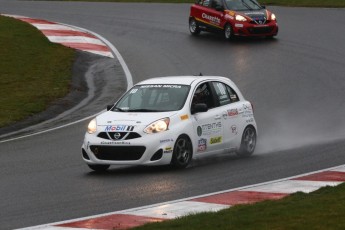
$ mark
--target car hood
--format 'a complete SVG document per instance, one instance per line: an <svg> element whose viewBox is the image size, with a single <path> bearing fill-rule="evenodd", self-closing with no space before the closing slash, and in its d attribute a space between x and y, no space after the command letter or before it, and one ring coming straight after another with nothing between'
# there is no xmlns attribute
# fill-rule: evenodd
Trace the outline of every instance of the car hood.
<svg viewBox="0 0 345 230"><path fill-rule="evenodd" d="M143 113L136 113L118 112L108 111L98 116L97 117L97 125L100 126L124 125L127 126L135 126L148 125L155 121L163 118L170 117L177 113L176 111L168 112L162 112L156 113L158 112L150 113L149 112Z"/></svg>
<svg viewBox="0 0 345 230"><path fill-rule="evenodd" d="M265 9L260 9L262 10L257 10L241 11L237 13L241 13L241 14L246 16L259 23L259 24L263 24L259 22L263 22L266 21L268 17L267 12Z"/></svg>

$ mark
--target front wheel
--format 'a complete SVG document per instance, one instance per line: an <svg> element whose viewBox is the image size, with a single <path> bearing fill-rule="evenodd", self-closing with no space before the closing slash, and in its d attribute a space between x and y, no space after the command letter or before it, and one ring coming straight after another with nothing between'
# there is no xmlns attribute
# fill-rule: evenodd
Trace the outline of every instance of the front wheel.
<svg viewBox="0 0 345 230"><path fill-rule="evenodd" d="M188 166L192 159L193 150L192 149L192 144L190 140L187 136L183 135L177 139L174 147L173 152L171 163L175 168L185 168Z"/></svg>
<svg viewBox="0 0 345 230"><path fill-rule="evenodd" d="M200 34L200 29L195 19L194 18L190 18L189 21L189 28L190 32L192 35L196 35Z"/></svg>
<svg viewBox="0 0 345 230"><path fill-rule="evenodd" d="M224 36L226 40L232 40L234 36L233 31L233 29L231 25L230 24L226 24L224 28Z"/></svg>
<svg viewBox="0 0 345 230"><path fill-rule="evenodd" d="M87 164L89 168L97 172L104 172L111 166L109 165L97 165Z"/></svg>
<svg viewBox="0 0 345 230"><path fill-rule="evenodd" d="M249 126L245 128L245 129L242 136L241 145L239 150L237 153L238 156L243 157L249 156L253 154L254 150L255 150L257 137L255 128L251 126Z"/></svg>

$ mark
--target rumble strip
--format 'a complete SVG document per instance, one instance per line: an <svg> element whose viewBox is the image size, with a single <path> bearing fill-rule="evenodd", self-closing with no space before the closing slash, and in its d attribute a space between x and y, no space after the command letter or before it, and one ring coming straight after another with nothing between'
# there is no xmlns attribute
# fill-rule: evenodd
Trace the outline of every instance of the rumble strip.
<svg viewBox="0 0 345 230"><path fill-rule="evenodd" d="M311 173L255 185L243 187L201 196L147 206L110 213L51 224L32 227L25 229L49 229L53 230L82 229L127 229L145 224L151 222L158 222L194 213L210 211L214 212L239 204L246 204L253 203L265 200L274 200L282 198L296 192L302 192L309 193L325 186L337 186L345 181L345 165L340 166Z"/></svg>
<svg viewBox="0 0 345 230"><path fill-rule="evenodd" d="M65 46L76 49L100 55L112 58L114 57L107 45L96 36L87 31L80 28L44 20L31 18L23 16L3 14L3 16L11 17L28 23L35 27L43 33L51 42L55 43L59 43Z"/></svg>

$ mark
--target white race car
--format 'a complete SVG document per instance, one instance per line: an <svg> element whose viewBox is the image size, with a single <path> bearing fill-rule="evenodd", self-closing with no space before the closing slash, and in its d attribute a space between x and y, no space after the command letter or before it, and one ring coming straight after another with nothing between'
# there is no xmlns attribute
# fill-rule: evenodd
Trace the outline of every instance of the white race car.
<svg viewBox="0 0 345 230"><path fill-rule="evenodd" d="M240 156L249 156L254 152L257 138L257 128L253 113L253 108L251 103L245 100L237 86L229 78L210 76L177 76L147 79L137 84L124 94L114 105L108 106L108 111L99 115L89 123L82 146L82 158L93 171L105 171L112 165L156 165L171 164L178 168L184 168L188 166L193 158L224 152L235 152Z"/></svg>

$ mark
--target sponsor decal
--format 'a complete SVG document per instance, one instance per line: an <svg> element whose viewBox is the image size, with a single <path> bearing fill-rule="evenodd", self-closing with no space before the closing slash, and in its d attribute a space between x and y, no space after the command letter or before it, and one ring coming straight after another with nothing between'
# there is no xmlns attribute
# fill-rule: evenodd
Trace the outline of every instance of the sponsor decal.
<svg viewBox="0 0 345 230"><path fill-rule="evenodd" d="M230 16L235 16L236 12L234 11L227 11Z"/></svg>
<svg viewBox="0 0 345 230"><path fill-rule="evenodd" d="M225 17L225 19L229 19L234 20L234 17L232 15L228 14L226 14Z"/></svg>
<svg viewBox="0 0 345 230"><path fill-rule="evenodd" d="M236 136L238 132L237 131L237 126L236 125L232 125L231 127L232 133L234 133Z"/></svg>
<svg viewBox="0 0 345 230"><path fill-rule="evenodd" d="M122 141L116 141L118 142L114 141L103 141L99 144L106 145L130 145L130 142Z"/></svg>
<svg viewBox="0 0 345 230"><path fill-rule="evenodd" d="M213 134L218 133L221 131L222 127L222 123L220 122L213 122L215 123L205 124L197 127L197 132L198 136L205 135L209 135Z"/></svg>
<svg viewBox="0 0 345 230"><path fill-rule="evenodd" d="M252 106L247 104L243 104L243 109L246 110L252 111Z"/></svg>
<svg viewBox="0 0 345 230"><path fill-rule="evenodd" d="M171 147L166 147L163 152L164 153L172 153L173 152L173 148Z"/></svg>
<svg viewBox="0 0 345 230"><path fill-rule="evenodd" d="M210 22L218 25L220 24L220 18L216 17L217 16L212 16L205 13L202 13L202 18L205 19L209 20Z"/></svg>
<svg viewBox="0 0 345 230"><path fill-rule="evenodd" d="M157 84L159 85L141 85L140 88L181 88L181 85L161 85Z"/></svg>
<svg viewBox="0 0 345 230"><path fill-rule="evenodd" d="M130 94L133 94L137 92L139 90L137 89L132 89L130 92Z"/></svg>
<svg viewBox="0 0 345 230"><path fill-rule="evenodd" d="M217 136L219 137L213 137L210 139L210 143L211 145L214 144L222 143L222 136Z"/></svg>
<svg viewBox="0 0 345 230"><path fill-rule="evenodd" d="M230 97L232 100L237 100L237 95L235 94L231 94Z"/></svg>
<svg viewBox="0 0 345 230"><path fill-rule="evenodd" d="M244 14L249 16L252 15L265 15L265 13L261 12L255 12L251 13L253 12L249 12Z"/></svg>
<svg viewBox="0 0 345 230"><path fill-rule="evenodd" d="M270 25L259 24L258 25L254 25L254 27L268 27Z"/></svg>
<svg viewBox="0 0 345 230"><path fill-rule="evenodd" d="M243 28L243 24L235 24L235 27L239 28Z"/></svg>
<svg viewBox="0 0 345 230"><path fill-rule="evenodd" d="M160 140L160 143L165 143L172 142L174 140L172 139L166 139L164 140Z"/></svg>
<svg viewBox="0 0 345 230"><path fill-rule="evenodd" d="M227 112L228 116L233 117L233 116L237 116L239 114L237 109L229 109L231 110L227 110Z"/></svg>
<svg viewBox="0 0 345 230"><path fill-rule="evenodd" d="M206 151L207 147L207 139L201 138L203 139L198 140L198 147L197 152L201 152Z"/></svg>
<svg viewBox="0 0 345 230"><path fill-rule="evenodd" d="M254 122L254 118L251 118L246 120L247 123L251 123Z"/></svg>
<svg viewBox="0 0 345 230"><path fill-rule="evenodd" d="M188 114L187 114L180 116L180 118L183 122L183 120L188 120L189 118Z"/></svg>
<svg viewBox="0 0 345 230"><path fill-rule="evenodd" d="M134 130L134 126L120 125L109 125L105 126L104 132L105 131L107 132L112 131L132 131Z"/></svg>
<svg viewBox="0 0 345 230"><path fill-rule="evenodd" d="M243 107L243 112L242 117L245 118L253 118L253 111L251 105L248 105L244 104Z"/></svg>

